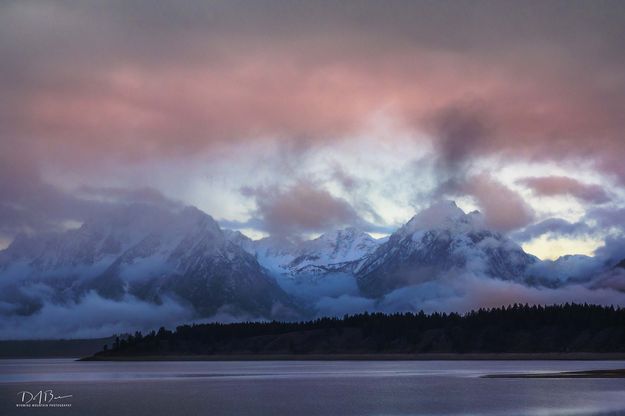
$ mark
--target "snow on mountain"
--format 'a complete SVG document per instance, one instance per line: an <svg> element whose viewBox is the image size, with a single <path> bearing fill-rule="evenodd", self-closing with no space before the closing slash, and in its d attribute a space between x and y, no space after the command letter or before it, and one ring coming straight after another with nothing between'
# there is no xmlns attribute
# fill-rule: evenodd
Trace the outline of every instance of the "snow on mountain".
<svg viewBox="0 0 625 416"><path fill-rule="evenodd" d="M403 235L414 234L420 231L429 230L447 230L458 233L466 232L478 228L484 228L484 223L482 215L477 210L467 214L452 201L441 201L427 208L415 215L402 227L397 232Z"/></svg>
<svg viewBox="0 0 625 416"><path fill-rule="evenodd" d="M287 272L287 266L297 255L298 245L286 239L277 237L270 236L253 242L253 253L261 265L267 269L273 276L281 276Z"/></svg>
<svg viewBox="0 0 625 416"><path fill-rule="evenodd" d="M100 263L107 264L129 250L139 251L163 249L162 245L164 241L177 241L185 235L199 230L210 235L215 239L224 239L216 222L211 218L195 208L187 207L176 213L157 206L134 204L112 210L108 216L88 220L80 228L60 233L53 233L29 236L19 235L10 247L0 253L0 270L4 271L17 262L25 262L33 274L44 275L67 274L82 266L91 267ZM148 253L136 253L145 257ZM156 237L161 238L160 242L154 241Z"/></svg>
<svg viewBox="0 0 625 416"><path fill-rule="evenodd" d="M255 255L260 264L278 278L292 278L318 276L334 272L351 272L355 266L375 250L380 243L364 232L352 227L341 230L334 231L323 234L317 238L296 243L283 238L269 237L254 241L243 238L232 231L228 234L231 241Z"/></svg>
<svg viewBox="0 0 625 416"><path fill-rule="evenodd" d="M175 209L147 204L134 204L115 208L108 214L86 221L80 228L59 233L20 236L6 249L0 252L0 315L31 315L49 304L77 304L88 296L99 296L116 302L130 297L156 306L173 300L193 312L195 317L207 317L222 313L236 316L283 319L309 313L312 307L323 313L347 299L356 300L358 305L369 305L395 290L430 282L441 277L453 277L461 274L512 281L529 285L555 287L571 283L592 284L591 278L605 269L605 261L583 256L567 256L552 262L541 262L504 235L486 228L482 215L476 211L466 214L452 202L441 202L419 213L385 240L375 240L365 232L352 228L329 232L311 240L295 242L274 236L254 241L237 231L221 230L212 217L193 207ZM602 275L601 285L613 287L622 280L621 268L612 273Z"/></svg>
<svg viewBox="0 0 625 416"><path fill-rule="evenodd" d="M245 251L250 254L255 255L255 250L254 241L240 232L241 231L237 231L226 229L223 230L224 237L229 241L240 247Z"/></svg>
<svg viewBox="0 0 625 416"><path fill-rule="evenodd" d="M408 286L435 279L445 273L462 273L466 272L508 280L521 280L528 266L536 262L536 258L524 252L521 247L501 234L485 229L482 215L476 211L466 214L453 202L445 201L434 205L414 216L410 221L391 236L387 242L379 246L355 271L360 290L366 295L376 297L400 287Z"/></svg>
<svg viewBox="0 0 625 416"><path fill-rule="evenodd" d="M121 299L128 294L149 302L160 303L164 296L173 297L193 307L198 316L209 316L225 308L234 314L272 318L277 309L290 307L290 298L262 268L253 256L227 238L212 217L193 207L189 207L173 210L146 204L134 204L119 208L106 216L87 221L79 229L42 236L21 236L0 254L0 276L5 293L32 293L35 287L40 293L36 295L8 296L0 301L13 303L16 310L25 307L18 302L29 300L28 311L47 301L61 302L75 300L92 290L108 299Z"/></svg>
<svg viewBox="0 0 625 416"><path fill-rule="evenodd" d="M356 264L351 264L365 258L377 248L378 242L369 235L354 228L347 228L342 230L326 233L315 239L306 241L301 244L295 258L286 265L289 275L300 275L304 274L315 275L338 271L352 271Z"/></svg>
<svg viewBox="0 0 625 416"><path fill-rule="evenodd" d="M527 273L527 280L531 282L535 281L546 286L559 286L566 283L588 281L606 269L606 265L601 261L594 257L582 255L566 255L553 260L545 260L535 263L528 268Z"/></svg>

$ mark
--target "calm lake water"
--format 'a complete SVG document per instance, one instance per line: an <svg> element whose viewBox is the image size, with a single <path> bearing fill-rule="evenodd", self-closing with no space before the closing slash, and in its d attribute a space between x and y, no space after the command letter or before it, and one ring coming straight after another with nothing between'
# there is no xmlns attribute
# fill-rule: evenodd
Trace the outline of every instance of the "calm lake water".
<svg viewBox="0 0 625 416"><path fill-rule="evenodd" d="M479 376L492 373L573 371L577 370L623 368L624 362L511 361L291 362L78 362L68 359L20 359L16 360L0 360L0 415L52 414L57 415L204 415L208 416L231 415L237 416L380 415L574 415L625 414L625 379L484 379ZM73 396L52 401L70 407L54 408L17 408L16 404L21 402L20 391L35 396L31 403L37 402L36 393L52 389L54 396Z"/></svg>

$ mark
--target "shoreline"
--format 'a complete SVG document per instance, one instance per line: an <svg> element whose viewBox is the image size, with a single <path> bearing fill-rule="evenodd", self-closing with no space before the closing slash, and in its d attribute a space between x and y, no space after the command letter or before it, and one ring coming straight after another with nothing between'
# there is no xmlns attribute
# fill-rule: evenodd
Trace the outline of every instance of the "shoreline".
<svg viewBox="0 0 625 416"><path fill-rule="evenodd" d="M500 379L510 379L514 378L519 379L548 379L581 378L625 378L625 369L611 369L609 370L596 370L574 371L550 373L529 373L507 374L491 374L482 376L481 378Z"/></svg>
<svg viewBox="0 0 625 416"><path fill-rule="evenodd" d="M568 361L572 360L579 361L618 361L625 360L625 353L468 353L464 354L456 353L401 354L396 354L226 354L204 355L178 355L114 356L91 356L78 359L78 361L533 361Z"/></svg>

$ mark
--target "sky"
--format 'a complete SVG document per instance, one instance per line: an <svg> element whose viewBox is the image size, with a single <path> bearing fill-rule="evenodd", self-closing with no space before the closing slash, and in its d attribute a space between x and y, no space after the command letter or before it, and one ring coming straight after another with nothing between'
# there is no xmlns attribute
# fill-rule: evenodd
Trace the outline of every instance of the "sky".
<svg viewBox="0 0 625 416"><path fill-rule="evenodd" d="M489 227L508 234L529 252L545 259L567 254L592 254L608 239L620 237L625 229L625 52L625 2L617 1L419 1L175 1L7 1L0 3L0 246L8 246L16 235L74 228L105 205L141 200L183 203L198 206L228 228L238 229L254 238L272 235L284 237L313 236L331 229L354 225L378 237L390 233L437 199L454 199L462 209L483 211Z"/></svg>

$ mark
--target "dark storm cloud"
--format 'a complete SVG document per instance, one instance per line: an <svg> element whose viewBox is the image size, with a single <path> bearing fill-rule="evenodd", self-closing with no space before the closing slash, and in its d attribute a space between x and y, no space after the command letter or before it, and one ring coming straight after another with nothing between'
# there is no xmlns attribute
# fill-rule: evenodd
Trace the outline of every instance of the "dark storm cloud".
<svg viewBox="0 0 625 416"><path fill-rule="evenodd" d="M600 204L605 203L610 201L610 197L603 187L599 185L590 184L586 184L569 177L555 176L550 176L546 177L536 177L526 178L518 182L530 188L536 195L543 196L569 195L589 203Z"/></svg>

